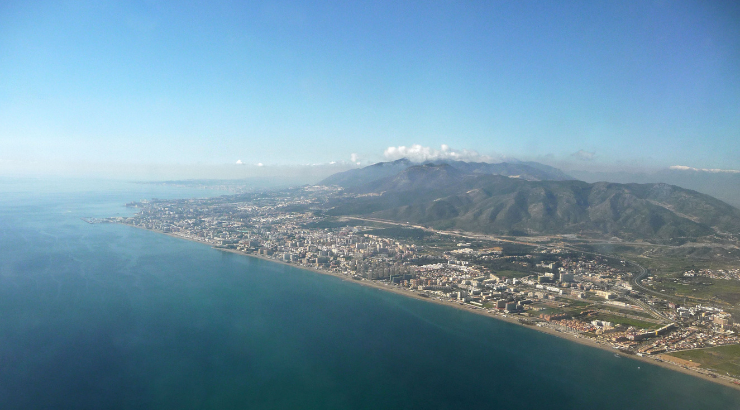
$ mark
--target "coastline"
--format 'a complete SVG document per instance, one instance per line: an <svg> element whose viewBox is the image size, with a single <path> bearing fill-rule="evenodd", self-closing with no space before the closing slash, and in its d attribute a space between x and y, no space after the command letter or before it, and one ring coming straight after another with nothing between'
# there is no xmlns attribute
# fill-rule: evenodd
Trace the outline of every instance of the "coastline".
<svg viewBox="0 0 740 410"><path fill-rule="evenodd" d="M735 389L740 391L740 384L733 379L722 375L714 374L707 370L700 367L689 367L675 363L667 361L668 356L664 354L656 356L640 356L627 353L586 337L578 337L572 333L562 332L546 326L526 325L518 321L529 317L508 314L492 313L483 308L430 296L422 296L414 291L405 290L379 282L362 279L358 280L340 273L287 262L278 259L227 248L222 248L206 241L127 224L120 224L127 226L207 245L216 250L254 258L285 265L319 274L335 277L345 281L416 299L434 303L518 325L576 343L610 352L626 358L659 366L666 369L678 372Z"/></svg>

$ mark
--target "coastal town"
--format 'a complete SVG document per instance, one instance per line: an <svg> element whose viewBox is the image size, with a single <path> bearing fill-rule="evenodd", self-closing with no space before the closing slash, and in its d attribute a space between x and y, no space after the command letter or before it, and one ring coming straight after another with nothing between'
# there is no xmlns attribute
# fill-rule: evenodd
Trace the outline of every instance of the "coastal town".
<svg viewBox="0 0 740 410"><path fill-rule="evenodd" d="M675 352L740 343L739 330L731 314L721 307L708 304L686 304L641 291L639 265L616 257L575 250L558 240L524 242L501 237L471 238L460 233L434 230L419 226L348 217L336 218L327 213L327 199L347 195L336 187L307 186L288 190L243 194L206 199L144 200L126 205L139 211L132 216L108 218L103 221L129 225L208 244L222 250L255 256L310 269L440 303L448 304L614 349L621 353L670 363L738 383L736 374L722 374L670 355ZM736 281L736 270L686 271L683 275L719 276Z"/></svg>

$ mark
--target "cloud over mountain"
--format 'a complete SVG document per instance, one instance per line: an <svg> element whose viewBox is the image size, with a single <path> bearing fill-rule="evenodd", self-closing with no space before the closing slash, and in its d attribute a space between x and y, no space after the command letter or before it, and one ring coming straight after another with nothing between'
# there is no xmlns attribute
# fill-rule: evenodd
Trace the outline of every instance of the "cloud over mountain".
<svg viewBox="0 0 740 410"><path fill-rule="evenodd" d="M704 172L715 173L725 173L740 174L740 170L726 169L718 169L696 168L679 165L669 166L669 170L688 171Z"/></svg>
<svg viewBox="0 0 740 410"><path fill-rule="evenodd" d="M500 159L485 155L480 154L476 151L470 150L456 150L445 144L441 145L440 149L436 149L429 147L425 147L419 144L415 144L408 147L404 146L392 147L388 147L384 152L384 157L391 161L406 158L413 162L420 162L440 160L451 160L481 162L493 162L500 161Z"/></svg>

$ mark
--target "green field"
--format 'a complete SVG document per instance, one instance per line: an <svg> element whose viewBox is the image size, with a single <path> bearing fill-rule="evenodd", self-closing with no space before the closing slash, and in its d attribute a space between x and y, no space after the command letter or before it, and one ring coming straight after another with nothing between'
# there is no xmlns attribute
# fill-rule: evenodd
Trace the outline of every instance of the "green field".
<svg viewBox="0 0 740 410"><path fill-rule="evenodd" d="M575 300L569 299L567 302L570 308L579 308L583 310L592 306L592 304L584 301Z"/></svg>
<svg viewBox="0 0 740 410"><path fill-rule="evenodd" d="M623 315L629 315L643 317L647 319L653 319L653 316L646 312L642 311L629 310L625 309L621 309L617 307L608 305L599 305L599 309L607 310L614 313L614 315L620 316Z"/></svg>
<svg viewBox="0 0 740 410"><path fill-rule="evenodd" d="M577 318L582 311L586 310L585 306L575 305L570 305L566 300L565 302L566 306L560 307L546 307L543 309L534 313L537 317L541 314L549 314L551 315L565 313ZM541 306L535 305L541 307Z"/></svg>
<svg viewBox="0 0 740 410"><path fill-rule="evenodd" d="M543 315L554 315L558 314L565 313L571 314L572 312L570 310L561 308L548 308L550 307L534 312L531 313L536 316Z"/></svg>
<svg viewBox="0 0 740 410"><path fill-rule="evenodd" d="M692 298L725 302L731 304L737 304L740 300L740 281L718 279L714 279L703 277L699 277L684 280L687 283L675 282L670 280L662 279L658 282L653 283L651 288L657 291L665 290L665 294L669 296L687 297Z"/></svg>
<svg viewBox="0 0 740 410"><path fill-rule="evenodd" d="M685 351L670 353L670 355L681 359L688 360L698 363L704 368L712 369L722 373L728 373L735 377L740 376L740 345L730 345L711 348Z"/></svg>

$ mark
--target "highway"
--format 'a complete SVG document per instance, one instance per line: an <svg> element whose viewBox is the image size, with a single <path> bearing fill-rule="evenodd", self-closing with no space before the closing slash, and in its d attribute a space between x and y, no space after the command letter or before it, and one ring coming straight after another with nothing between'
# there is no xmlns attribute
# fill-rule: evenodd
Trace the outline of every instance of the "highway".
<svg viewBox="0 0 740 410"><path fill-rule="evenodd" d="M639 282L647 276L647 270L636 262L627 260L620 256L609 255L586 251L562 245L555 246L532 242L516 241L504 239L490 235L477 234L438 230L433 229L419 225L373 218L348 217L346 218L407 227L436 233L468 239L473 239L495 241L550 248L562 248L577 252L622 260L637 267L641 271L630 279L630 283L644 292L665 298L666 296L645 287ZM654 317L662 322L670 322L673 320L643 301L629 296L623 293L622 296L639 306Z"/></svg>

